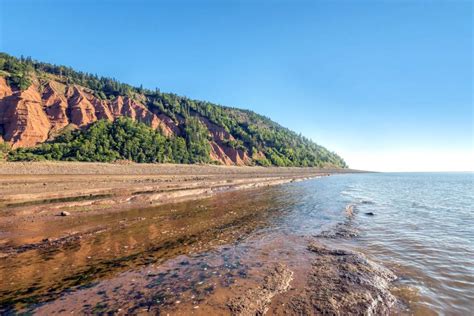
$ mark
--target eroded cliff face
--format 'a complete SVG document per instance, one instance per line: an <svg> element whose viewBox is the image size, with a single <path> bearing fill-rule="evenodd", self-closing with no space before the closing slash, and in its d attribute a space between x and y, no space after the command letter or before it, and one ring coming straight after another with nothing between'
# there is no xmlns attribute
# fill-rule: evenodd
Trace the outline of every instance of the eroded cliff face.
<svg viewBox="0 0 474 316"><path fill-rule="evenodd" d="M3 139L11 143L14 148L23 146L27 147L36 145L47 140L49 131L51 128L51 124L43 108L43 102L40 94L33 84L26 91L14 91L10 88L11 94L8 95L8 89L4 88L0 89L7 92L1 100L0 107L1 122ZM6 86L6 81L2 78L1 86Z"/></svg>
<svg viewBox="0 0 474 316"><path fill-rule="evenodd" d="M206 118L200 117L201 121L205 124L209 131L212 137L211 146L211 151L210 155L213 160L221 161L223 164L230 165L251 165L251 160L247 153L239 149L235 149L227 145L226 146L226 142L236 140L233 136L222 127L215 124L211 122Z"/></svg>
<svg viewBox="0 0 474 316"><path fill-rule="evenodd" d="M36 79L25 92L9 86L5 78L0 77L0 141L9 142L14 148L35 146L54 137L66 127L83 128L98 120L105 119L111 121L119 117L125 116L146 124L155 129L159 129L168 137L182 134L184 120L180 119L175 121L163 113L151 111L145 104L145 98L132 98L120 96L111 101L98 98L88 89L75 85L68 85L52 80L41 83ZM210 144L211 148L210 158L226 165L251 165L251 158L244 151L230 147L227 143L235 138L223 128L211 122L204 117L198 116L202 123L206 125L211 136Z"/></svg>

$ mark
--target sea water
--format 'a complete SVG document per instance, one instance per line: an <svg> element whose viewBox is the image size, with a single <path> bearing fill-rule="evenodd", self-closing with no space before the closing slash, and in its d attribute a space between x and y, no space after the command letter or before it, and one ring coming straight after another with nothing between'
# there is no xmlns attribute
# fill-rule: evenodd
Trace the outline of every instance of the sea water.
<svg viewBox="0 0 474 316"><path fill-rule="evenodd" d="M469 315L474 313L474 173L366 173L361 174L337 175L300 184L293 187L287 187L285 191L301 204L286 216L286 227L308 234L319 228L321 223L337 220L337 210L347 205L354 205L357 213L354 222L360 235L352 240L356 248L395 271L399 276L398 284L406 288L405 295L407 299L412 301L411 311L422 315L430 312L439 313Z"/></svg>

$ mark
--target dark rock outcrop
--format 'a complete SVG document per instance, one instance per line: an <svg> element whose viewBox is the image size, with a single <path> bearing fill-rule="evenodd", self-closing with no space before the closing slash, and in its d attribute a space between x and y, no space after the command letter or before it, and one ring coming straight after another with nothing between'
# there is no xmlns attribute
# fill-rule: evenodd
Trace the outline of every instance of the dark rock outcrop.
<svg viewBox="0 0 474 316"><path fill-rule="evenodd" d="M316 256L312 263L310 274L303 294L290 297L288 309L294 315L389 315L396 300L389 290L390 283L397 278L391 271L369 260L361 253L338 249L330 249L314 242L307 248Z"/></svg>

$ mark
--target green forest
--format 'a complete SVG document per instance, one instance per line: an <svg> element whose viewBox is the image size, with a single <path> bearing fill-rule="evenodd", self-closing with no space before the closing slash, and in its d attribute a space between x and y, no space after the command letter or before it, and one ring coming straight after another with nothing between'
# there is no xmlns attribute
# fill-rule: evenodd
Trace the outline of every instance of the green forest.
<svg viewBox="0 0 474 316"><path fill-rule="evenodd" d="M111 122L106 120L101 120L94 123L85 131L76 130L66 132L57 137L53 142L45 143L33 148L20 148L10 153L8 157L10 161L64 160L72 161L103 162L110 162L118 160L128 160L143 163L202 163L209 162L209 144L179 137L165 137L158 131L152 129L146 125L124 117ZM199 133L203 137L207 136L198 120L188 123L189 128L197 133L192 137L198 137Z"/></svg>
<svg viewBox="0 0 474 316"><path fill-rule="evenodd" d="M92 74L76 71L69 67L55 65L36 61L30 58L16 58L4 53L0 53L0 74L6 77L10 85L20 90L28 89L33 75L40 79L53 75L55 79L67 84L78 84L91 90L97 98L112 100L118 96L144 99L147 107L154 113L164 113L176 122L181 118L184 123L180 125L181 131L180 136L167 137L143 124L126 119L120 119L113 122L98 121L86 129L77 131L67 131L52 141L40 145L34 148L21 148L10 152L5 156L11 161L49 159L53 160L110 161L124 159L140 162L210 163L209 131L196 117L202 116L215 124L222 127L234 137L236 141L229 141L227 145L247 152L255 165L270 166L327 167L347 168L343 159L335 153L261 115L252 111L218 105L209 102L196 100L170 93L163 93L158 88L151 90L122 83L112 78L102 77Z"/></svg>

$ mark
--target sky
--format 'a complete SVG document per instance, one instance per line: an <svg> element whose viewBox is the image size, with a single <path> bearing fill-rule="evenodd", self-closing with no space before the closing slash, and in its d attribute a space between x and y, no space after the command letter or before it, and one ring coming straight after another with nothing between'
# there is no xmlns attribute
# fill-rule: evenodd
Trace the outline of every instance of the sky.
<svg viewBox="0 0 474 316"><path fill-rule="evenodd" d="M90 1L0 0L0 50L15 56L29 56L41 61L67 65L79 70L112 77L127 83L179 94L224 105L254 110L340 154L352 168L381 171L474 171L473 88L473 3L469 1L392 0L368 1L266 1L262 0L232 1L189 0L161 1Z"/></svg>

